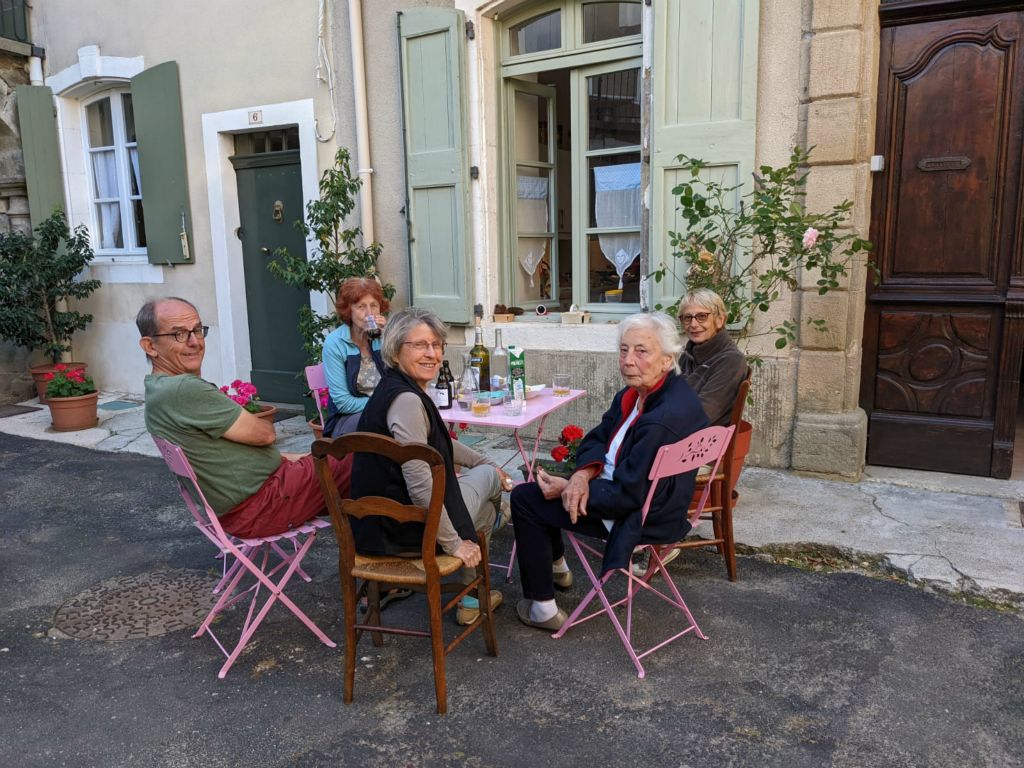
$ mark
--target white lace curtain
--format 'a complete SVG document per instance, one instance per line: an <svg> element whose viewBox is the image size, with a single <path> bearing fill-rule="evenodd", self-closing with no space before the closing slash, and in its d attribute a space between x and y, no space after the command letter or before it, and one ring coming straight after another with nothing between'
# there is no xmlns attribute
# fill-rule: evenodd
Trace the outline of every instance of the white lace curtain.
<svg viewBox="0 0 1024 768"><path fill-rule="evenodd" d="M115 151L103 151L91 153L96 192L96 198L119 198ZM99 247L103 249L122 248L120 204L116 202L99 202L97 205L100 229ZM137 170L133 169L137 175Z"/></svg>
<svg viewBox="0 0 1024 768"><path fill-rule="evenodd" d="M599 228L640 227L640 163L629 163L594 168L595 198L595 221ZM614 266L619 279L618 288L623 289L623 275L640 253L642 236L638 233L602 234L598 236L600 248L606 259Z"/></svg>
<svg viewBox="0 0 1024 768"><path fill-rule="evenodd" d="M517 227L520 232L549 232L549 208L548 204L549 186L548 177L524 176L517 176ZM530 278L530 288L535 287L534 278L535 272L546 252L548 243L548 238L519 237L518 242L518 257L521 265Z"/></svg>

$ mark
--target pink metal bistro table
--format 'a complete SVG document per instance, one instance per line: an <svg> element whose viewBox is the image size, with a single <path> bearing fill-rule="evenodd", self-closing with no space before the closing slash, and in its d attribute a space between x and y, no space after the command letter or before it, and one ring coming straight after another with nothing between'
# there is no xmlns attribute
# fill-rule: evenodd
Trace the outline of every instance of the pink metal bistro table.
<svg viewBox="0 0 1024 768"><path fill-rule="evenodd" d="M557 397L553 395L552 390L549 386L536 395L525 400L521 414L517 416L506 415L501 404L492 405L489 414L485 416L474 416L471 410L462 410L457 406L442 416L451 424L462 423L469 425L511 429L519 451L527 470L526 482L534 480L534 468L545 421L550 414L587 394L587 390L570 390L568 395ZM519 430L537 422L537 432L533 447L532 454L528 454ZM507 581L511 581L511 576L515 558L515 546L514 543L508 565L490 564L507 571Z"/></svg>

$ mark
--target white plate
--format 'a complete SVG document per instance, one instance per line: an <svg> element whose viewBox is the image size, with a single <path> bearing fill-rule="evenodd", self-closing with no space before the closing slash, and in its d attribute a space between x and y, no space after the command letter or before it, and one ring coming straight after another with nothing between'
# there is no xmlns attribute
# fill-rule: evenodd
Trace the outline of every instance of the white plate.
<svg viewBox="0 0 1024 768"><path fill-rule="evenodd" d="M525 394L526 400L536 396L546 389L546 385L542 384L534 384L526 386Z"/></svg>

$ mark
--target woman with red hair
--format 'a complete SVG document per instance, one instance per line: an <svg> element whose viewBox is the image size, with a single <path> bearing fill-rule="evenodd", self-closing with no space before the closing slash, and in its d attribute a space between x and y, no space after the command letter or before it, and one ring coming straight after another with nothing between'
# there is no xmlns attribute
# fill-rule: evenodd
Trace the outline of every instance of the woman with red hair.
<svg viewBox="0 0 1024 768"><path fill-rule="evenodd" d="M378 329L382 329L386 321L384 315L390 307L378 282L368 278L349 278L343 282L338 291L336 306L341 325L325 338L322 360L329 391L328 411L323 433L325 437L335 437L355 430L360 416L383 373L384 366L380 353L379 330L371 340L368 330L373 334L373 319Z"/></svg>

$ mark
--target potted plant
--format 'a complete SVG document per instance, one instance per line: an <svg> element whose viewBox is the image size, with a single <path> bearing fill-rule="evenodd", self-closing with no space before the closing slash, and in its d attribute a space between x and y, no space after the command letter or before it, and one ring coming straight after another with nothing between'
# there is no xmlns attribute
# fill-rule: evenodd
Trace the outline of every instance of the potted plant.
<svg viewBox="0 0 1024 768"><path fill-rule="evenodd" d="M63 211L58 210L36 227L34 237L14 231L0 234L0 297L0 336L20 346L44 352L50 360L46 364L30 367L41 402L45 402L49 374L53 372L62 355L71 351L71 337L76 331L83 330L92 320L92 315L68 309L68 301L85 299L101 285L96 279L77 279L93 257L86 228L79 226L70 232ZM84 369L84 363L65 363L68 367Z"/></svg>
<svg viewBox="0 0 1024 768"><path fill-rule="evenodd" d="M775 347L781 350L796 339L797 321L790 317L759 330L754 316L768 314L773 304L788 292L799 289L801 273L814 275L820 296L839 286L857 254L869 252L872 244L848 230L852 202L844 200L825 213L813 213L804 207L805 187L810 150L793 148L788 165L776 168L763 164L754 175L752 190L740 198L738 208L733 200L743 185L729 186L700 177L708 165L700 159L679 156L685 180L671 191L678 200L679 219L687 226L682 232L669 231L673 258L651 273L657 282L682 270L688 288L709 288L722 297L728 314L727 327L739 342L763 334L775 335ZM737 429L734 456L734 480L750 447L751 424L742 420ZM829 331L824 319L808 318L809 332L822 333ZM760 355L748 354L751 366L761 366Z"/></svg>
<svg viewBox="0 0 1024 768"><path fill-rule="evenodd" d="M229 385L220 386L220 390L246 410L259 418L272 420L277 411L276 406L261 403L257 389L251 382L246 382L236 379Z"/></svg>
<svg viewBox="0 0 1024 768"><path fill-rule="evenodd" d="M552 460L544 459L537 459L534 466L534 470L543 469L550 475L568 478L576 471L576 458L580 443L584 435L583 429L573 423L564 427L559 436L557 445L551 451ZM528 477L527 466L519 466L524 477Z"/></svg>
<svg viewBox="0 0 1024 768"><path fill-rule="evenodd" d="M62 432L93 428L98 422L97 408L98 392L91 377L87 376L82 368L73 368L66 364L57 363L52 372L45 374L48 390L47 403L50 409L53 430Z"/></svg>

